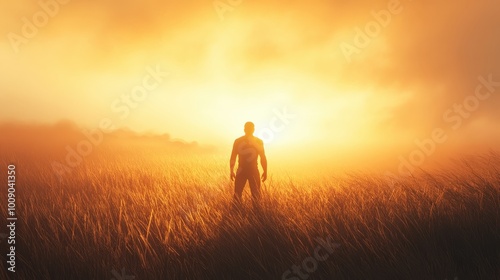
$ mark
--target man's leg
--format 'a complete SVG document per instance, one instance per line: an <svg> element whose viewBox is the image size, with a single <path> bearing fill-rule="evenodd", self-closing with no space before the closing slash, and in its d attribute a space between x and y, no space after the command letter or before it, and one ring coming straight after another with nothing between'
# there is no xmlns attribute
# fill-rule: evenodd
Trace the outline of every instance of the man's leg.
<svg viewBox="0 0 500 280"><path fill-rule="evenodd" d="M251 170L249 173L249 178L248 178L252 196L252 200L254 208L254 209L258 209L261 195L261 183L259 170L256 168L255 170Z"/></svg>
<svg viewBox="0 0 500 280"><path fill-rule="evenodd" d="M242 193L247 180L247 178L246 174L242 170L238 169L236 173L235 182L235 188L234 193L233 202L236 207L241 207Z"/></svg>

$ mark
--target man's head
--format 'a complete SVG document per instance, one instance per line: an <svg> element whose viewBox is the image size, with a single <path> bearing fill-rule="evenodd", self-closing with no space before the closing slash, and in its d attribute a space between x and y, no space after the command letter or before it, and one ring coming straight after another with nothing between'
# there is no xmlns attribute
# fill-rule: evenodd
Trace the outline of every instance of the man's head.
<svg viewBox="0 0 500 280"><path fill-rule="evenodd" d="M255 128L254 123L250 122L246 122L244 126L244 130L245 134L249 136L254 134Z"/></svg>

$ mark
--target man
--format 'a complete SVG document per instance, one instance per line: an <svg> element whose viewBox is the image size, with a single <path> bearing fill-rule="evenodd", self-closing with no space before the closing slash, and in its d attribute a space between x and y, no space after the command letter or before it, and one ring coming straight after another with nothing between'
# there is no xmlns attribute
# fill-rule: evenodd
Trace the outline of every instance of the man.
<svg viewBox="0 0 500 280"><path fill-rule="evenodd" d="M239 138L234 141L233 147L230 159L230 174L231 180L235 181L234 201L236 206L240 206L243 189L247 181L249 182L253 202L255 207L260 197L260 190L261 184L260 179L263 183L267 178L267 161L264 150L263 141L253 135L255 128L253 122L247 122L244 126L245 135ZM260 177L257 160L259 156L263 171L262 177ZM235 175L234 168L237 155L238 157L238 167Z"/></svg>

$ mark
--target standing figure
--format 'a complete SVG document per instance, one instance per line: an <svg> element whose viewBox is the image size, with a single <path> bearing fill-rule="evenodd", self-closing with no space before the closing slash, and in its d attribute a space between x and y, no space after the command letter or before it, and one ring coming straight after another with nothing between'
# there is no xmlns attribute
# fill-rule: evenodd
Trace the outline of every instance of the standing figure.
<svg viewBox="0 0 500 280"><path fill-rule="evenodd" d="M241 199L243 190L247 181L248 181L250 188L254 207L258 207L258 203L261 195L261 179L263 183L267 178L267 161L264 149L263 141L253 135L255 128L253 122L247 122L244 126L245 135L235 140L234 142L230 159L230 174L231 180L235 181L234 202L237 207L241 207ZM260 157L260 162L263 169L262 178L260 175L258 167L258 157ZM236 160L238 156L238 167L236 173L234 171Z"/></svg>

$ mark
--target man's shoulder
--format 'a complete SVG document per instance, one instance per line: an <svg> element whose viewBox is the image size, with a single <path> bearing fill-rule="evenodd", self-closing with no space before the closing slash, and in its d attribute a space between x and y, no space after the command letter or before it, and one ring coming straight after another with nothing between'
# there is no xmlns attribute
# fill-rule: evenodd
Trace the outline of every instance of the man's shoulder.
<svg viewBox="0 0 500 280"><path fill-rule="evenodd" d="M263 140L257 137L254 137L256 142L257 142L262 145L263 145Z"/></svg>
<svg viewBox="0 0 500 280"><path fill-rule="evenodd" d="M251 138L246 137L248 136L242 136L236 139L235 139L234 143L237 144L241 142L248 142L250 139L250 141L258 144L262 146L263 146L263 140L262 140L259 138L254 136Z"/></svg>
<svg viewBox="0 0 500 280"><path fill-rule="evenodd" d="M242 142L240 141L244 140L245 136L242 136L240 137L234 140L236 141L233 142L237 143L238 142Z"/></svg>

